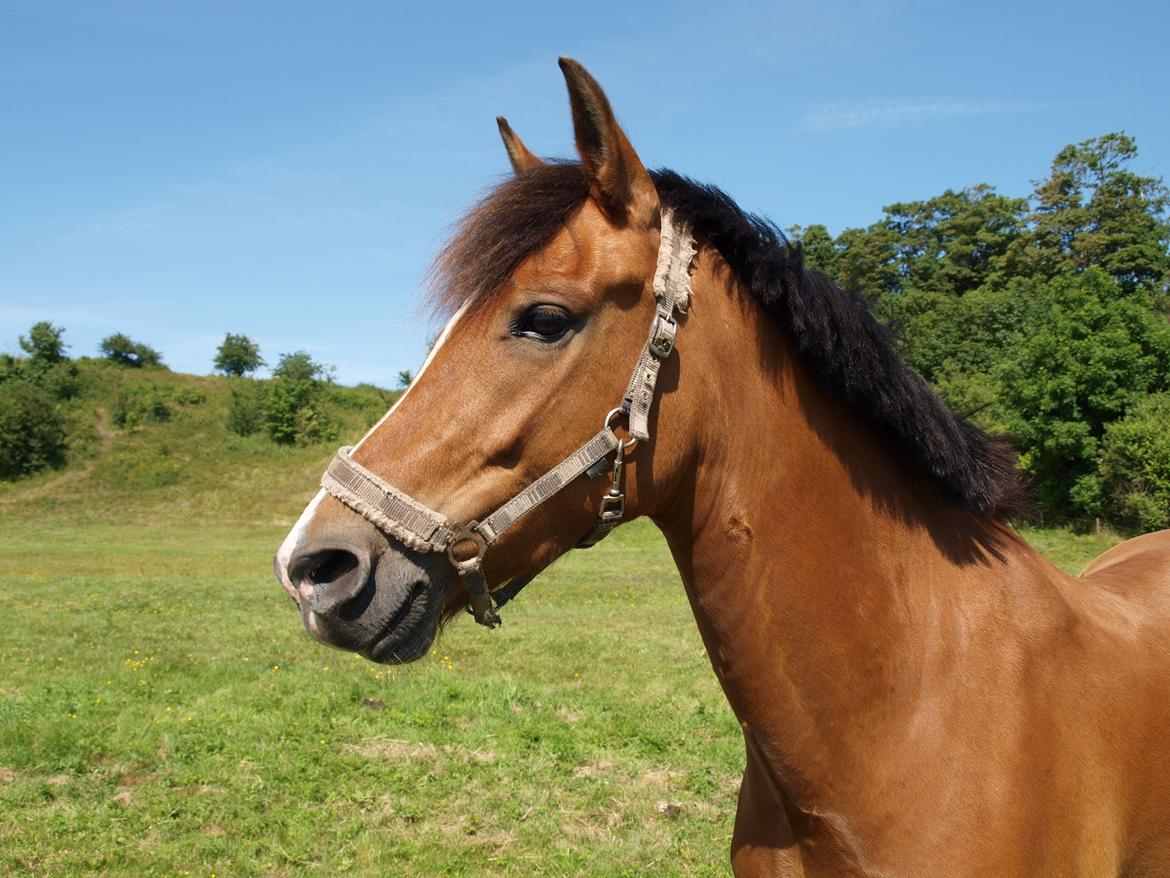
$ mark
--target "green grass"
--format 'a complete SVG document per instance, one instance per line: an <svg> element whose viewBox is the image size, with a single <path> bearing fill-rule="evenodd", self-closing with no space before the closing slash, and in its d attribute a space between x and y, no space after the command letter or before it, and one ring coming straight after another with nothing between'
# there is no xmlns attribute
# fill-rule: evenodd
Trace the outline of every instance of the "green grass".
<svg viewBox="0 0 1170 878"><path fill-rule="evenodd" d="M741 738L714 679L664 544L649 523L634 522L597 548L564 558L505 611L506 625L494 633L457 619L425 662L398 670L377 666L311 642L271 572L271 555L315 487L331 447L281 448L259 437L237 438L223 428L229 386L225 380L92 367L87 391L76 405L71 465L0 489L0 874L145 876L724 875L742 759ZM106 416L115 394L137 381L195 390L167 421L112 431ZM1116 538L1032 529L1025 536L1073 573ZM357 435L381 409L380 391L336 389L333 404L345 437Z"/></svg>
<svg viewBox="0 0 1170 878"><path fill-rule="evenodd" d="M7 875L439 875L676 875L724 874L741 757L737 728L716 686L668 557L652 527L638 523L595 550L566 559L506 612L506 626L492 633L459 619L441 638L438 652L420 665L390 670L320 646L304 636L292 606L269 575L269 557L283 529L42 524L10 521L0 537L0 612L5 620L0 698L0 873Z"/></svg>

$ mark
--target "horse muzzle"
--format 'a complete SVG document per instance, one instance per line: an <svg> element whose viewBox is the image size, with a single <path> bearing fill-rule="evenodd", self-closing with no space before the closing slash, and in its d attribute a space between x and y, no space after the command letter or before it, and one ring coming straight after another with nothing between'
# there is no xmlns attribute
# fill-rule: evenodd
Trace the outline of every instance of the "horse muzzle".
<svg viewBox="0 0 1170 878"><path fill-rule="evenodd" d="M324 537L301 545L287 563L287 584L297 603L307 632L322 643L362 654L365 658L384 663L403 663L423 657L432 644L446 600L448 572L445 557L411 551L385 539L370 527L369 532Z"/></svg>

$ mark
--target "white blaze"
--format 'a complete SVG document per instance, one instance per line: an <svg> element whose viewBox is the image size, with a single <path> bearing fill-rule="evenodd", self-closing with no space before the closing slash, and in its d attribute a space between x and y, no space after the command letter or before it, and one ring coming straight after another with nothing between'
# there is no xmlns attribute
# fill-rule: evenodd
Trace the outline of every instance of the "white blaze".
<svg viewBox="0 0 1170 878"><path fill-rule="evenodd" d="M322 488L309 503L277 551L276 562L281 582L290 595L297 599L297 588L291 581L289 575L289 565L292 558L296 553L308 527L327 492ZM431 349L411 384L387 412L362 438L354 447L356 449L390 417L402 402L433 361L457 322L467 309L466 302L450 318Z"/></svg>

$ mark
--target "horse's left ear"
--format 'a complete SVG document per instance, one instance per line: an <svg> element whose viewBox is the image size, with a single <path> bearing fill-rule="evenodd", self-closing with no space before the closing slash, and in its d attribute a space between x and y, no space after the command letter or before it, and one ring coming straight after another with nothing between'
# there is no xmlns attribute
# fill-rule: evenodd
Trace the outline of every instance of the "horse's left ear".
<svg viewBox="0 0 1170 878"><path fill-rule="evenodd" d="M521 176L530 169L544 164L543 160L529 150L516 134L503 116L497 116L497 123L501 137L516 176Z"/></svg>
<svg viewBox="0 0 1170 878"><path fill-rule="evenodd" d="M644 227L656 226L658 222L659 198L655 185L624 133L618 125L610 104L599 84L577 61L563 57L558 60L568 87L577 147L584 166L592 181L592 195L618 221Z"/></svg>

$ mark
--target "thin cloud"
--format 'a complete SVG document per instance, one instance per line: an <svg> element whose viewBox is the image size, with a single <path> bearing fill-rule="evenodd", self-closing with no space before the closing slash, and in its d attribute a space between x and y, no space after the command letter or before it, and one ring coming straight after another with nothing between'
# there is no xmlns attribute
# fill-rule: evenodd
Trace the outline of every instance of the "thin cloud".
<svg viewBox="0 0 1170 878"><path fill-rule="evenodd" d="M853 102L830 102L806 111L801 123L801 129L809 131L832 131L876 125L890 125L898 123L978 116L1024 113L1047 108L1048 103L994 100L915 99L887 99Z"/></svg>

